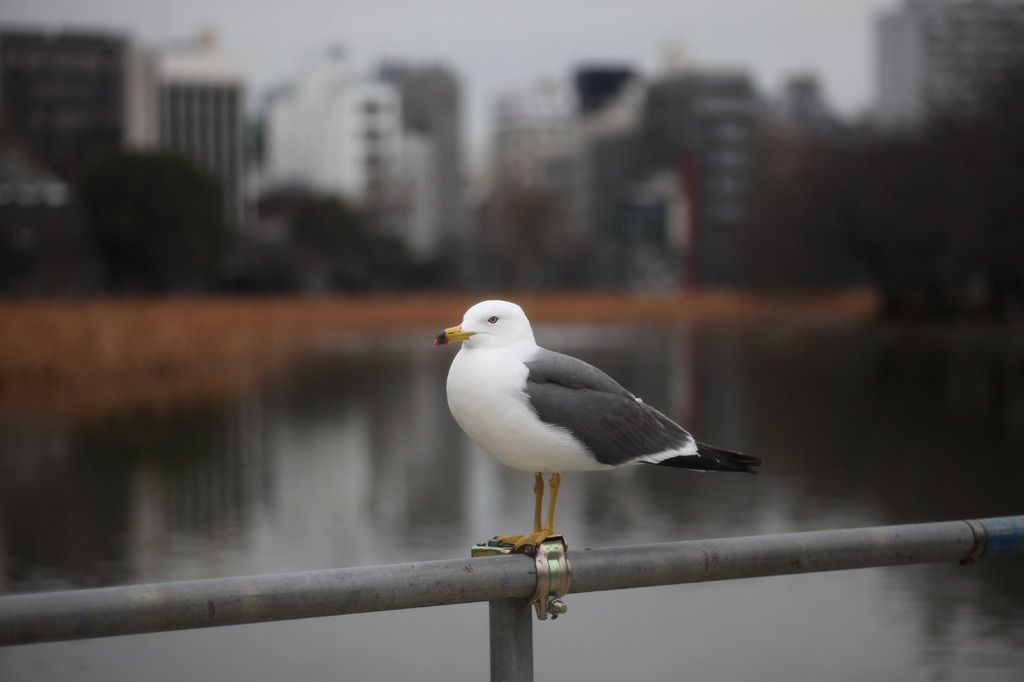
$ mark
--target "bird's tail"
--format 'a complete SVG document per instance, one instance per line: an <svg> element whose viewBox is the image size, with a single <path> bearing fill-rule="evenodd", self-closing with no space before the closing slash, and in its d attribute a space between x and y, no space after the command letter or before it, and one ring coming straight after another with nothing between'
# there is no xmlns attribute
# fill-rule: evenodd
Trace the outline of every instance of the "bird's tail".
<svg viewBox="0 0 1024 682"><path fill-rule="evenodd" d="M727 450L697 442L697 456L679 456L657 462L658 465L707 471L744 472L754 474L758 473L753 467L761 466L763 459Z"/></svg>

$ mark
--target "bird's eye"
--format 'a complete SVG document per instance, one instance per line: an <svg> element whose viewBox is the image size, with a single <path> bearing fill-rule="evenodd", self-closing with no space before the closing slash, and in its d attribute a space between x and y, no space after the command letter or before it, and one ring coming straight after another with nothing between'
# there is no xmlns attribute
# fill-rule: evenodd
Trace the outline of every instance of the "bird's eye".
<svg viewBox="0 0 1024 682"><path fill-rule="evenodd" d="M498 322L499 318L496 316L490 316L492 317L488 318L487 322L491 324L495 324Z"/></svg>

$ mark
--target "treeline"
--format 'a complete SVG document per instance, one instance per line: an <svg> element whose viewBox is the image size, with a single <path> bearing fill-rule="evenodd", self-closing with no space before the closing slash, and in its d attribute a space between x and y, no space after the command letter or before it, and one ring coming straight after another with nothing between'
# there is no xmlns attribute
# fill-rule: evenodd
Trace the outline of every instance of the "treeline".
<svg viewBox="0 0 1024 682"><path fill-rule="evenodd" d="M239 240L226 267L223 285L234 291L257 292L295 292L310 293L391 291L435 286L439 267L435 262L415 258L398 237L381 228L378 217L361 210L337 196L319 194L303 190L283 190L265 195L259 202L260 234L247 236Z"/></svg>
<svg viewBox="0 0 1024 682"><path fill-rule="evenodd" d="M998 78L977 85L970 108L938 113L927 127L914 133L863 132L839 145L813 145L787 173L763 173L757 185L750 217L735 238L746 286L790 289L867 283L879 291L886 315L1000 315L1024 312L1024 86L1024 68L1016 65Z"/></svg>
<svg viewBox="0 0 1024 682"><path fill-rule="evenodd" d="M100 158L88 167L78 190L84 223L100 267L102 290L111 293L231 292L298 292L311 293L400 289L431 280L432 267L414 261L400 242L371 227L371 217L337 197L305 191L282 191L263 196L257 208L260 218L254 231L236 229L225 222L220 189L215 179L186 157L173 153L119 151Z"/></svg>

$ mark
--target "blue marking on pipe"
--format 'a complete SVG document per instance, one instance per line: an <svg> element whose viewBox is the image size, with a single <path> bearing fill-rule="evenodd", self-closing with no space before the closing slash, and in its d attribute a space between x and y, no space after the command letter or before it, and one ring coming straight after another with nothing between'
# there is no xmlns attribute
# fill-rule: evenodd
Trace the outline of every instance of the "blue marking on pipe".
<svg viewBox="0 0 1024 682"><path fill-rule="evenodd" d="M987 531L987 548L983 556L1003 556L1024 554L1024 516L1014 516L983 519L981 521Z"/></svg>

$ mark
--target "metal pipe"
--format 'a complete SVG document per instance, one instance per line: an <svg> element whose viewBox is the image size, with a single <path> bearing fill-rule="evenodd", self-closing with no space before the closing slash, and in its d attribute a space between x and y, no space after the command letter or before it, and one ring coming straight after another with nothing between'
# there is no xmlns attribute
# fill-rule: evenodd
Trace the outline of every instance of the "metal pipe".
<svg viewBox="0 0 1024 682"><path fill-rule="evenodd" d="M0 645L119 635L472 602L528 599L537 585L535 560L522 554L382 566L178 582L0 597ZM989 519L693 541L601 549L568 551L573 567L572 593L727 579L942 561L966 561L987 556L1024 555L1024 516Z"/></svg>
<svg viewBox="0 0 1024 682"><path fill-rule="evenodd" d="M489 602L490 668L490 682L533 682L534 677L533 670L532 608L529 602L519 599L503 599Z"/></svg>
<svg viewBox="0 0 1024 682"><path fill-rule="evenodd" d="M983 556L986 542L968 521L934 523L797 533L671 543L638 547L620 547L570 553L574 574L572 592L582 592L708 581L955 560L966 561ZM1016 524L1003 524L1007 536L1015 532L1019 535L1015 553L1024 553L1024 517L1014 517ZM974 522L987 529L990 520Z"/></svg>
<svg viewBox="0 0 1024 682"><path fill-rule="evenodd" d="M99 637L421 607L494 600L509 597L529 598L536 583L535 562L530 556L515 555L498 562L489 557L428 562L174 582L0 597L0 645Z"/></svg>

